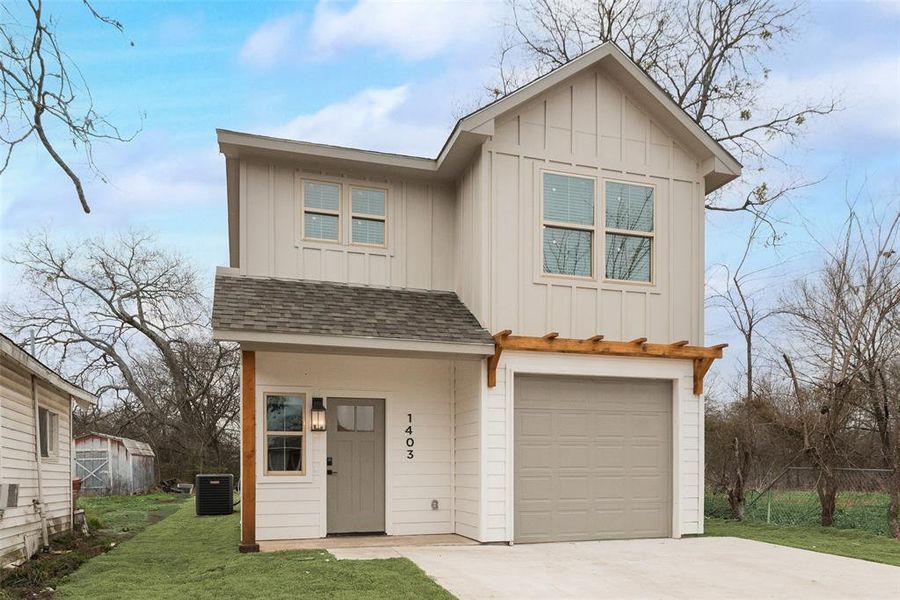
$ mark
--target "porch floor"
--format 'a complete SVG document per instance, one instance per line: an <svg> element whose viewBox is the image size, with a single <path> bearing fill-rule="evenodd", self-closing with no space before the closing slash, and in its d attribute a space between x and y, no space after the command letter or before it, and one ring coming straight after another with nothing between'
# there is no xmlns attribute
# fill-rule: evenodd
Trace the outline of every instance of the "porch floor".
<svg viewBox="0 0 900 600"><path fill-rule="evenodd" d="M456 534L425 534L423 535L403 535L397 536L377 535L341 536L311 539L263 541L258 542L261 552L269 552L291 550L354 548L378 547L382 548L420 546L449 546L478 545L478 542Z"/></svg>

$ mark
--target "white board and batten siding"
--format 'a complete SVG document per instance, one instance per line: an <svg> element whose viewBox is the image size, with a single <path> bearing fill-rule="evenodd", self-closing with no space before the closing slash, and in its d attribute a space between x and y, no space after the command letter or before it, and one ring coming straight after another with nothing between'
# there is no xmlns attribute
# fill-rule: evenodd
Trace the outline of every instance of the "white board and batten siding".
<svg viewBox="0 0 900 600"><path fill-rule="evenodd" d="M17 507L6 508L0 523L0 558L21 556L23 551L30 555L40 547L41 521L31 502L38 498L37 462L35 456L35 421L31 391L31 374L4 356L0 362L0 483L19 485ZM68 395L38 379L38 405L57 414L56 455L41 459L43 495L51 534L71 528L72 499L71 486L71 401Z"/></svg>
<svg viewBox="0 0 900 600"><path fill-rule="evenodd" d="M242 159L240 166L240 214L246 216L240 220L240 274L341 282L353 284L408 288L451 290L454 284L455 221L453 187L447 183L386 177L364 171L337 172L320 170L301 163L266 162L258 159ZM306 180L340 184L342 189L340 222L342 233L340 242L305 240L301 226L302 204L302 183ZM350 186L372 187L387 190L385 247L348 243L350 214Z"/></svg>
<svg viewBox="0 0 900 600"><path fill-rule="evenodd" d="M471 527L477 527L477 507L471 501L477 498L477 425L472 411L477 410L474 371L481 371L481 361L454 361L442 359L420 359L267 352L256 352L257 415L265 415L263 404L265 393L296 393L305 395L307 416L311 397L375 398L385 400L386 534L395 535L450 533L454 531L453 512L454 467L459 469L463 503L458 518ZM326 533L326 432L306 432L306 460L310 470L302 476L266 475L264 470L265 450L262 421L257 420L257 486L256 505L257 541L324 537ZM407 459L406 429L409 414L413 416L415 459ZM467 389L459 408L454 411L452 399L455 384ZM454 450L454 435L462 439L458 454ZM432 509L432 500L438 500L438 510Z"/></svg>
<svg viewBox="0 0 900 600"><path fill-rule="evenodd" d="M485 235L492 252L485 279L489 299L483 321L493 333L508 328L521 335L537 335L556 330L561 336L582 338L601 333L613 341L643 337L662 343L682 339L703 344L704 226L704 186L697 159L689 155L674 137L598 67L575 76L497 120L493 139L482 146L484 193L488 196ZM544 275L541 262L542 174L546 171L594 178L598 200L594 218L600 233L594 240L594 276L588 280ZM653 186L655 197L655 228L653 280L650 284L604 281L604 182L610 180Z"/></svg>

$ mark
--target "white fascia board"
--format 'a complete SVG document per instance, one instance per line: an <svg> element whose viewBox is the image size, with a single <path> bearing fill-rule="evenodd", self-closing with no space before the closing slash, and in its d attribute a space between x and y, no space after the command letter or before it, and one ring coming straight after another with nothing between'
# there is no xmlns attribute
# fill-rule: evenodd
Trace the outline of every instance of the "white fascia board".
<svg viewBox="0 0 900 600"><path fill-rule="evenodd" d="M385 352L423 353L449 355L490 356L494 351L493 344L474 344L412 340L339 336L330 336L226 330L213 330L213 339L220 341L228 341L249 344L280 346L287 348L296 347L298 352L302 349L316 350L320 349Z"/></svg>

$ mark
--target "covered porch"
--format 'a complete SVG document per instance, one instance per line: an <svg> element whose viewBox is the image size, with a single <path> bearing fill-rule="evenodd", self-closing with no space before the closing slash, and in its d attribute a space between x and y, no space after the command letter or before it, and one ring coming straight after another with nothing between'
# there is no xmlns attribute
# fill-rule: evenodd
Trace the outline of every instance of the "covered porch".
<svg viewBox="0 0 900 600"><path fill-rule="evenodd" d="M479 403L486 380L486 358L494 353L494 341L452 292L394 290L314 282L222 276L217 277L213 328L218 339L240 342L242 355L242 397L241 550L270 550L308 540L351 534L382 536L439 536L455 534L476 538L479 495Z"/></svg>

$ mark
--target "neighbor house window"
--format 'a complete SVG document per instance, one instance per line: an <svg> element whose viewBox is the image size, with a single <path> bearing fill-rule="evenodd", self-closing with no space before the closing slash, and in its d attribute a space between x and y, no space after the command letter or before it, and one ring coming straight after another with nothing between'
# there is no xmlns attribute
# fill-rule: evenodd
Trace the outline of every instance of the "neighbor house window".
<svg viewBox="0 0 900 600"><path fill-rule="evenodd" d="M297 395L266 395L266 412L265 429L267 472L281 473L304 474L304 419L305 397Z"/></svg>
<svg viewBox="0 0 900 600"><path fill-rule="evenodd" d="M338 184L310 181L303 181L303 225L304 237L308 239L332 241L339 241L340 201L340 188Z"/></svg>
<svg viewBox="0 0 900 600"><path fill-rule="evenodd" d="M351 192L351 235L353 243L384 246L385 242L386 204L386 191L378 189L352 187Z"/></svg>
<svg viewBox="0 0 900 600"><path fill-rule="evenodd" d="M543 173L543 267L545 273L589 277L593 274L592 258L593 254L594 218L595 195L593 179L552 173Z"/></svg>
<svg viewBox="0 0 900 600"><path fill-rule="evenodd" d="M47 458L57 456L58 422L58 415L50 410L43 408L38 408L38 418L40 442L40 453L42 457Z"/></svg>
<svg viewBox="0 0 900 600"><path fill-rule="evenodd" d="M606 230L606 278L614 280L651 282L654 232L654 188L647 186L609 181L605 184Z"/></svg>

